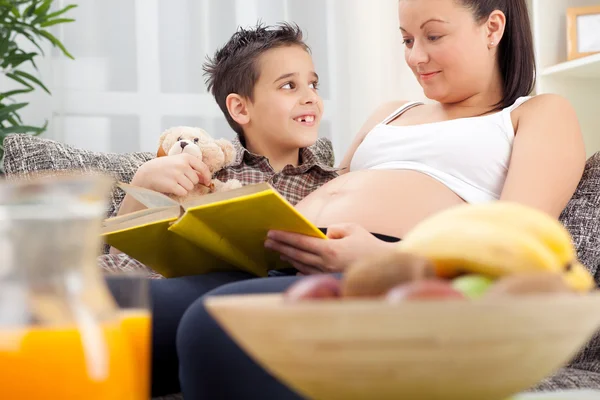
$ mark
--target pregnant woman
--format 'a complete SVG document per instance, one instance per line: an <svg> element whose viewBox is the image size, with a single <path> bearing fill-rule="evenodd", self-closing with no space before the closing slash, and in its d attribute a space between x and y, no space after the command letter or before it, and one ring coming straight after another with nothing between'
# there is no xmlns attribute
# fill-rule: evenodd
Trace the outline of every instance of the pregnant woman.
<svg viewBox="0 0 600 400"><path fill-rule="evenodd" d="M381 106L364 125L341 164L343 173L298 203L296 208L317 226L327 229L328 241L282 232L270 232L264 246L279 252L302 274L343 272L350 261L372 253L384 251L424 218L454 205L495 201L513 201L535 207L557 217L572 195L581 177L585 161L583 141L575 112L566 100L556 95L529 96L535 79L535 64L526 0L398 0L399 32L404 39L405 59L431 103L401 101ZM204 293L205 282L218 277L209 275L152 282L155 306L163 310L187 309L179 324L177 338L181 385L186 399L294 399L299 397L258 366L227 336L207 313L201 297L192 304L178 304L168 295L190 287ZM259 278L234 273L220 282L235 281L212 291L208 295L281 292L301 277L294 276ZM158 318L155 328L159 332L171 323Z"/></svg>

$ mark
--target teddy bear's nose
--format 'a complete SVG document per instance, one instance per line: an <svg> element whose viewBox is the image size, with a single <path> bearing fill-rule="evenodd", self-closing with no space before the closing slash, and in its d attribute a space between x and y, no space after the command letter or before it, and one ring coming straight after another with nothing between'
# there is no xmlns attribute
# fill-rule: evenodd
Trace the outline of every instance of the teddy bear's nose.
<svg viewBox="0 0 600 400"><path fill-rule="evenodd" d="M188 144L187 142L181 141L180 144L181 148L184 149Z"/></svg>

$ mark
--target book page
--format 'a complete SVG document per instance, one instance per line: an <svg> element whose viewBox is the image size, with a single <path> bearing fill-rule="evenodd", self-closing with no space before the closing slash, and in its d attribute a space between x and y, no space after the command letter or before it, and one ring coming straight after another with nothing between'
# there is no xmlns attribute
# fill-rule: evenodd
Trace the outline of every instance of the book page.
<svg viewBox="0 0 600 400"><path fill-rule="evenodd" d="M204 205L242 197L266 191L275 190L272 186L267 183L259 183L257 184L253 184L242 186L241 188L220 192L208 194L199 198L195 198L189 201L184 202L182 206L187 210L187 209Z"/></svg>
<svg viewBox="0 0 600 400"><path fill-rule="evenodd" d="M148 208L156 208L170 206L179 206L180 203L161 193L148 189L120 182L119 182L117 186L131 196L136 200Z"/></svg>
<svg viewBox="0 0 600 400"><path fill-rule="evenodd" d="M124 223L125 222L137 219L144 217L148 215L157 215L165 210L168 210L176 208L180 209L180 215L182 211L179 207L172 206L167 207L162 207L149 209L145 209L126 214L105 219L102 223L102 227L112 226Z"/></svg>
<svg viewBox="0 0 600 400"><path fill-rule="evenodd" d="M102 227L101 234L105 234L134 227L168 219L176 219L181 216L182 208L178 206L176 207L170 206L172 207L164 207L157 209L144 210L105 220Z"/></svg>

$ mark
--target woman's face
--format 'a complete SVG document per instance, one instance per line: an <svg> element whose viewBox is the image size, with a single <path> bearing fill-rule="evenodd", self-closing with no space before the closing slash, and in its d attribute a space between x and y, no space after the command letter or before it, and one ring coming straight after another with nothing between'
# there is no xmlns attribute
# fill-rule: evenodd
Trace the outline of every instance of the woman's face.
<svg viewBox="0 0 600 400"><path fill-rule="evenodd" d="M495 58L490 45L490 32L486 21L476 22L471 10L463 6L459 0L399 0L399 23L405 46L405 60L413 72L428 98L444 103L453 103L465 100L494 86L494 80L496 65Z"/></svg>

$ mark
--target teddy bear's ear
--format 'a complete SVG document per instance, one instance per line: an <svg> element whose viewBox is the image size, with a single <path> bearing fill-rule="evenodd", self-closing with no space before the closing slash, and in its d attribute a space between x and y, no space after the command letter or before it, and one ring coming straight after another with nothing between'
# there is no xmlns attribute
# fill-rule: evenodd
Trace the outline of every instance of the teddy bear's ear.
<svg viewBox="0 0 600 400"><path fill-rule="evenodd" d="M169 135L170 131L168 130L166 131L164 131L159 138L159 147L157 153L157 157L160 157L168 155L167 154L163 147L163 143L166 137Z"/></svg>
<svg viewBox="0 0 600 400"><path fill-rule="evenodd" d="M214 142L222 149L224 156L224 167L232 164L236 159L237 153L235 148L233 144L229 141L225 139L219 139Z"/></svg>

